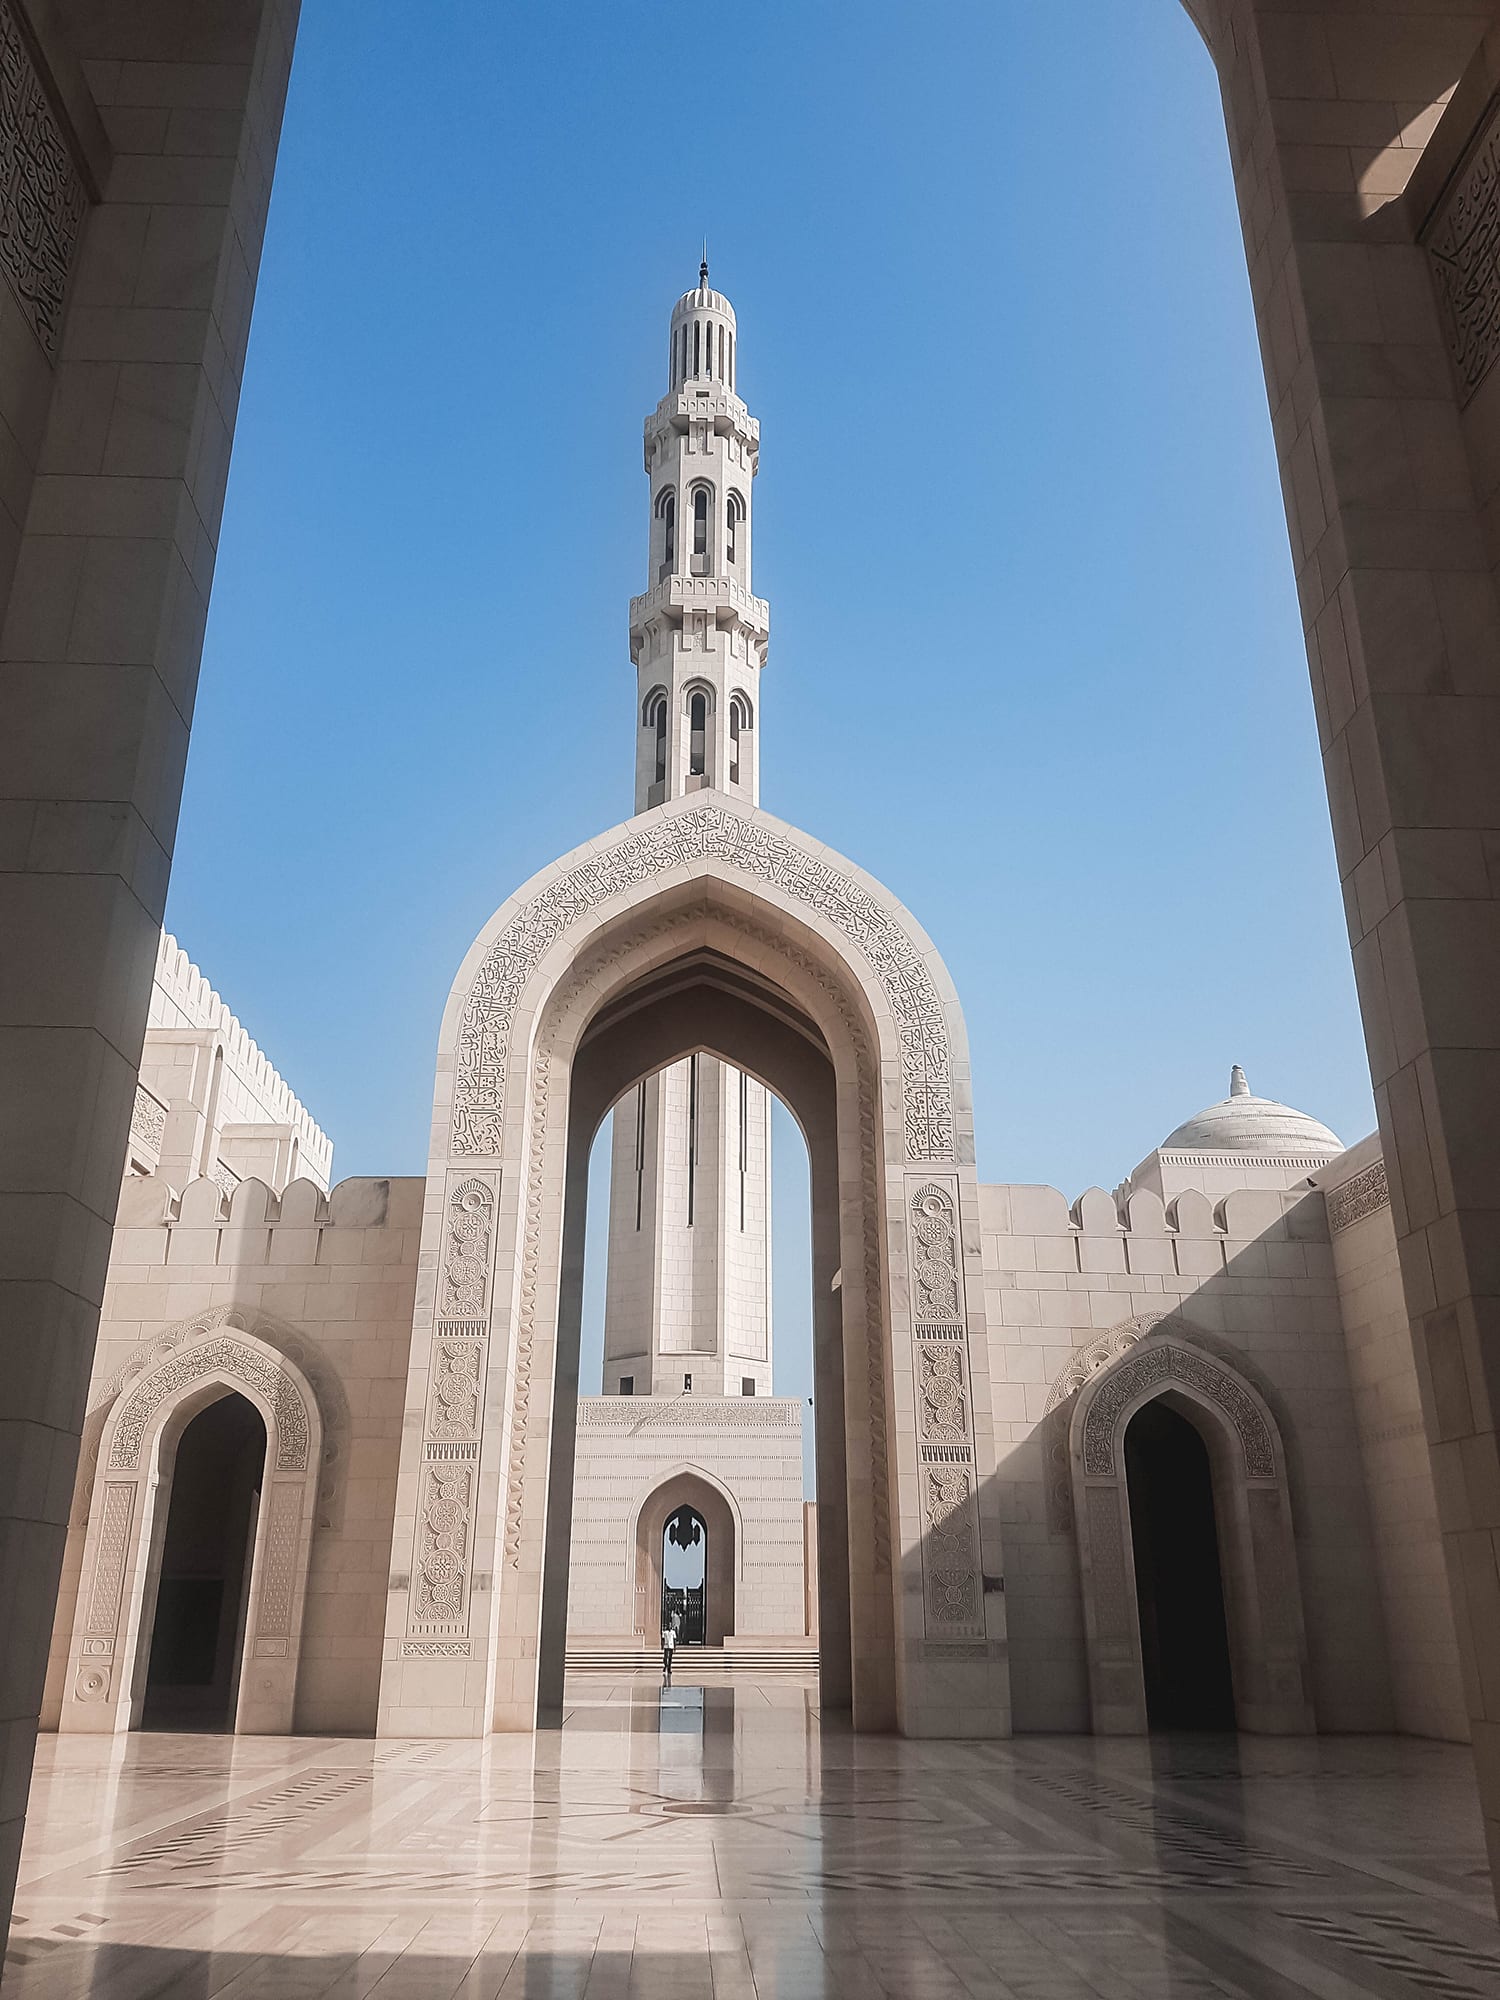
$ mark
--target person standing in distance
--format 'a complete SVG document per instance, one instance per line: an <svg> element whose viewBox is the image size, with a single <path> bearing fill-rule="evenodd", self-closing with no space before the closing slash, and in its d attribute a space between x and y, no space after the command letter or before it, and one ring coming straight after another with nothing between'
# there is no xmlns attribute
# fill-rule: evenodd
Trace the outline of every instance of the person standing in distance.
<svg viewBox="0 0 1500 2000"><path fill-rule="evenodd" d="M677 1613L673 1610L664 1620L662 1632L663 1674L663 1686L671 1687L673 1659L677 1639L678 1621Z"/></svg>

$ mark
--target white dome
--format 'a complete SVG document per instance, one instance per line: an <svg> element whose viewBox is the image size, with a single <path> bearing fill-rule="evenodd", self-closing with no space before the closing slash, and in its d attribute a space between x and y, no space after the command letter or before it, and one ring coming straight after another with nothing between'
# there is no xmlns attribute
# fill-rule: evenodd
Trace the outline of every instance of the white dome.
<svg viewBox="0 0 1500 2000"><path fill-rule="evenodd" d="M1331 1130L1311 1116L1284 1104L1251 1094L1243 1069L1238 1064L1232 1068L1229 1097L1200 1111L1164 1139L1159 1150L1166 1152L1225 1152L1330 1157L1344 1152L1344 1144Z"/></svg>

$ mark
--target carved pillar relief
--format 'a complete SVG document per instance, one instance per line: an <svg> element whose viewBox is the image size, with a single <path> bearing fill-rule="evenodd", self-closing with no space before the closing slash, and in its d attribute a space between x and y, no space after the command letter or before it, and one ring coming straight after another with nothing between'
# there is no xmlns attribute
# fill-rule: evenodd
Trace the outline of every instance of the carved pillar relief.
<svg viewBox="0 0 1500 2000"><path fill-rule="evenodd" d="M918 1185L910 1201L910 1273L915 1355L917 1443L922 1511L925 1627L936 1638L983 1640L985 1630L978 1522L978 1499L969 1374L965 1288L955 1185L928 1181Z"/></svg>
<svg viewBox="0 0 1500 2000"><path fill-rule="evenodd" d="M0 266L49 361L56 359L68 274L87 203L84 185L31 54L11 0L0 0Z"/></svg>
<svg viewBox="0 0 1500 2000"><path fill-rule="evenodd" d="M440 1643L444 1654L467 1652L471 1560L487 1372L496 1204L496 1175L470 1174L449 1176L424 1427L406 1652L420 1657Z"/></svg>

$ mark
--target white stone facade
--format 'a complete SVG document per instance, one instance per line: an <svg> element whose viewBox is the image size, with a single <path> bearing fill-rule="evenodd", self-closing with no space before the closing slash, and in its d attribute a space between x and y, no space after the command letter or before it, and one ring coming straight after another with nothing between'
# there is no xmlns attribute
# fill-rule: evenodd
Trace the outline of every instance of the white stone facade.
<svg viewBox="0 0 1500 2000"><path fill-rule="evenodd" d="M567 1644L651 1637L667 1509L690 1504L708 1525L708 1622L726 1645L818 1637L825 1707L850 1707L856 1727L975 1738L1026 1730L1144 1731L1161 1628L1149 1591L1138 1417L1166 1413L1198 1441L1237 1724L1268 1733L1396 1728L1457 1738L1467 1729L1383 1165L1372 1140L1347 1152L1325 1127L1232 1079L1229 1096L1175 1129L1114 1193L977 1183L964 1015L942 962L914 917L856 865L758 809L756 749L768 616L750 589L750 497L759 433L738 395L737 326L706 278L672 314L670 391L647 424L653 581L631 611L640 692L637 815L546 868L498 908L459 965L442 1025L426 1179L327 1183L330 1145L207 984L166 939L108 1288L49 1678L48 1719L62 1730L122 1730L139 1722L177 1440L198 1413L232 1390L260 1412L267 1454L251 1546L233 1727L446 1736L530 1728L559 1701ZM811 1159L818 1508L803 1512L800 1405L771 1395L767 1085L799 1117ZM576 1397L587 1142L615 1106L604 1397Z"/></svg>

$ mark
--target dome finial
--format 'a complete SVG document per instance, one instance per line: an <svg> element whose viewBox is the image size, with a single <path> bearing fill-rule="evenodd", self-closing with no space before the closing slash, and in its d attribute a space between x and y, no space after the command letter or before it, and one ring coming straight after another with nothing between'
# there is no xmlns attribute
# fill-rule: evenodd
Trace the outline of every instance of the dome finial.
<svg viewBox="0 0 1500 2000"><path fill-rule="evenodd" d="M706 236L703 240L699 274L701 289L707 289L709 271L706 248Z"/></svg>
<svg viewBox="0 0 1500 2000"><path fill-rule="evenodd" d="M1244 1069L1236 1063L1231 1070L1229 1095L1231 1099L1251 1096Z"/></svg>

